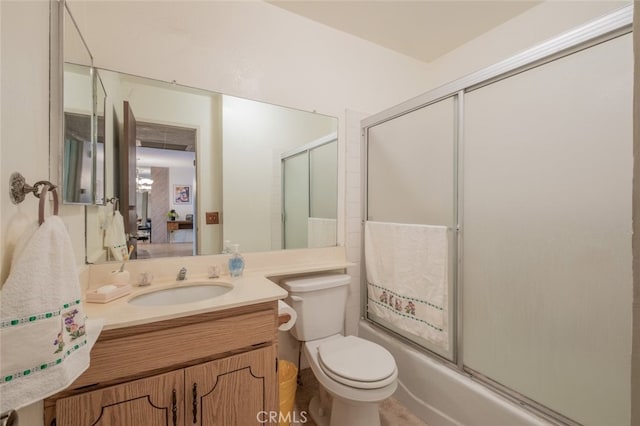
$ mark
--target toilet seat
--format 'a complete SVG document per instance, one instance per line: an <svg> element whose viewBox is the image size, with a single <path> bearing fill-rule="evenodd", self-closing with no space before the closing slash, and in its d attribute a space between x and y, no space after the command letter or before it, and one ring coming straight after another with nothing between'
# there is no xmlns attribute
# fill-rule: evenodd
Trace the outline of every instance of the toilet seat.
<svg viewBox="0 0 640 426"><path fill-rule="evenodd" d="M353 336L347 336L322 342L318 347L318 361L325 374L337 382L352 387L362 389L372 389L385 387L397 379L397 371L394 358L385 348L372 342Z"/></svg>

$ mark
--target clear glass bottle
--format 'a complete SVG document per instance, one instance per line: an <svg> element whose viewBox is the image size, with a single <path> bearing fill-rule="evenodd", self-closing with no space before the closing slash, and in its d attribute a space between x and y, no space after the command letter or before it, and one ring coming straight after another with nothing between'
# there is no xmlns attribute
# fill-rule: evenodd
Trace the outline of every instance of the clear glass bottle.
<svg viewBox="0 0 640 426"><path fill-rule="evenodd" d="M239 244L234 244L230 247L232 247L232 254L229 260L228 264L229 272L231 277L238 277L242 276L244 268L244 259L239 251Z"/></svg>

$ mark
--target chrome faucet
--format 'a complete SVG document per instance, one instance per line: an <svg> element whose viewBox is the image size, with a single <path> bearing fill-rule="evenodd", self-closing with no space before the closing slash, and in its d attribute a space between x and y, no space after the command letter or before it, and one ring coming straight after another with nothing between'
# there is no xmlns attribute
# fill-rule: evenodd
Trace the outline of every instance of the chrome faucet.
<svg viewBox="0 0 640 426"><path fill-rule="evenodd" d="M178 281L185 280L186 278L187 269L184 267L182 267L179 272L176 279Z"/></svg>

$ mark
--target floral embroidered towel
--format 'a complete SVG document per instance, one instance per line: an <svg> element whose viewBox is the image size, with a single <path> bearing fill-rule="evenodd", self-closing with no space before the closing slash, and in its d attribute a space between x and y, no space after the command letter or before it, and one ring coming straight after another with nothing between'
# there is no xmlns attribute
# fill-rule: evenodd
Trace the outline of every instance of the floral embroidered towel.
<svg viewBox="0 0 640 426"><path fill-rule="evenodd" d="M83 311L80 286L71 241L65 226L58 216L49 216L41 226L29 229L16 248L9 276L2 288L0 295L0 412L20 408L45 398L67 387L89 366L89 353L102 328L101 321L87 319Z"/></svg>
<svg viewBox="0 0 640 426"><path fill-rule="evenodd" d="M365 225L365 256L368 302L368 312L399 330L421 338L443 349L448 350L448 239L447 227L442 226L388 223L367 221Z"/></svg>

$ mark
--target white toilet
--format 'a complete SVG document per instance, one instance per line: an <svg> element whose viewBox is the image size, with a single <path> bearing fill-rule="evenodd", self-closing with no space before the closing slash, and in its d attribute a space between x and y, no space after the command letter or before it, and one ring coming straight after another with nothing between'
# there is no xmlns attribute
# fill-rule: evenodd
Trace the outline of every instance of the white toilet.
<svg viewBox="0 0 640 426"><path fill-rule="evenodd" d="M290 293L286 301L297 311L297 320L292 330L293 337L304 343L304 352L314 374L320 385L320 394L312 399L309 410L312 418L320 426L380 426L378 403L392 395L397 388L397 370L394 358L386 349L375 343L353 336L342 336L350 275L334 274L290 279L283 281L282 286Z"/></svg>

